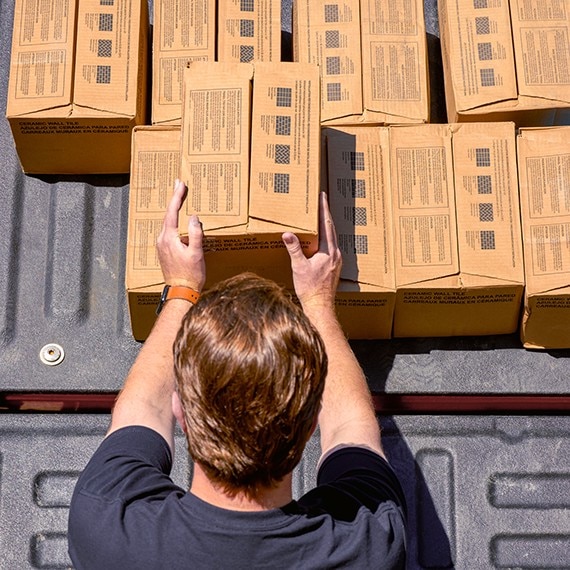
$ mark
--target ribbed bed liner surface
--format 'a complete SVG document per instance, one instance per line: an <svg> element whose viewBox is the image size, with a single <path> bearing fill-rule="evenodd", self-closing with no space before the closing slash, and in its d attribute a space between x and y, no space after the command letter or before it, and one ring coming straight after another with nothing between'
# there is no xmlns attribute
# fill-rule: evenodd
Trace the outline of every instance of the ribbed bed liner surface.
<svg viewBox="0 0 570 570"><path fill-rule="evenodd" d="M0 397L19 392L92 394L118 391L141 345L131 337L124 285L129 176L35 177L22 175L7 121L2 118L0 130ZM399 415L383 419L385 444L391 463L403 482L409 506L409 569L570 568L570 479L569 418L564 416L509 416L487 415L482 407L468 415ZM18 413L3 413L0 422L0 569L68 568L66 533L69 500L77 476L106 432L109 415ZM495 395L498 399L507 395L569 395L568 351L534 352L523 350L516 335L506 337L356 341L352 343L373 390L391 395ZM435 0L426 0L426 9L434 117L444 119ZM5 114L14 1L0 0L0 110ZM314 437L293 479L296 497L313 484L319 449ZM174 479L187 486L190 475L183 439L179 433ZM56 344L63 348L66 358L54 367L39 359L43 347ZM284 14L289 15L290 2L283 1ZM290 18L286 16L283 27L290 31Z"/></svg>

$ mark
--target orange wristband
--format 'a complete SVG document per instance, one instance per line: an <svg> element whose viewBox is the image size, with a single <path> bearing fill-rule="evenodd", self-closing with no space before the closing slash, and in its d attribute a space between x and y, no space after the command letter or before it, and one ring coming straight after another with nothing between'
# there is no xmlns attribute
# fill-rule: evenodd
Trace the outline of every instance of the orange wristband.
<svg viewBox="0 0 570 570"><path fill-rule="evenodd" d="M156 311L157 316L161 311L165 303L169 300L174 299L182 299L188 301L194 305L198 301L200 294L196 291L189 287L180 285L165 285L158 305Z"/></svg>

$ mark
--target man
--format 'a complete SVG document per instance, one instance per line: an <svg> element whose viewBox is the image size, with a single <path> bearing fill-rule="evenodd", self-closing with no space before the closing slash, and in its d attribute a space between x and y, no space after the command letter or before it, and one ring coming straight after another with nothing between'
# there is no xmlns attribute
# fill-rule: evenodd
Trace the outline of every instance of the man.
<svg viewBox="0 0 570 570"><path fill-rule="evenodd" d="M157 245L165 282L176 293L164 303L152 332L137 357L114 408L109 432L79 479L72 500L69 522L69 552L76 569L283 568L405 568L404 499L399 483L385 460L377 421L364 375L344 336L334 312L334 301L342 259L325 195L321 195L319 252L306 259L296 235L286 232L282 238L290 255L297 305L276 284L249 274L235 277L203 293L193 306L206 281L201 226L196 216L190 217L187 240L179 238L178 217L187 192L184 184L177 182ZM294 502L292 498L291 474L318 420L322 452L316 488ZM189 493L174 484L168 477L171 468L175 418L186 433L194 470Z"/></svg>

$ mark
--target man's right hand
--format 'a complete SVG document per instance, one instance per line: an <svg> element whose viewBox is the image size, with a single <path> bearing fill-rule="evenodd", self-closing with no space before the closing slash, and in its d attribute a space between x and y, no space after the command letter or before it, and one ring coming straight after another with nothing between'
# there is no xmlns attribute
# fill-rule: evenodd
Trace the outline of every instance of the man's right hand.
<svg viewBox="0 0 570 570"><path fill-rule="evenodd" d="M206 277L206 271L202 244L203 238L203 232L201 224L197 216L193 215L189 218L188 227L188 237L181 238L179 234L179 214L187 195L187 189L184 183L177 180L175 186L174 193L167 207L162 229L157 241L157 251L165 283L169 285L183 285L191 288L198 292L203 288Z"/></svg>
<svg viewBox="0 0 570 570"><path fill-rule="evenodd" d="M336 232L329 208L326 193L320 192L319 221L319 249L312 257L307 258L296 235L290 232L284 233L282 237L290 257L295 291L305 311L312 308L333 308L342 264L342 257L337 242Z"/></svg>

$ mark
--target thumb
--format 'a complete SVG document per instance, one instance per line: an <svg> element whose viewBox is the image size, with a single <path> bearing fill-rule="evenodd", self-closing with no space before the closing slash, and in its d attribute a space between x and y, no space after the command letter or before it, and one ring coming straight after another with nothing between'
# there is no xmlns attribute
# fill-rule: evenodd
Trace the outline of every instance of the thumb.
<svg viewBox="0 0 570 570"><path fill-rule="evenodd" d="M192 215L189 219L188 226L188 245L195 248L199 248L202 246L203 236L203 230L202 225L199 219L196 215Z"/></svg>
<svg viewBox="0 0 570 570"><path fill-rule="evenodd" d="M291 232L286 232L282 235L282 239L285 245L290 257L292 262L298 261L302 259L306 259L304 254L299 240L297 236Z"/></svg>

